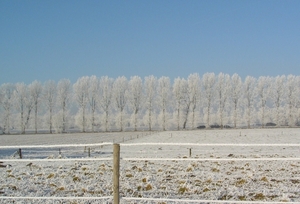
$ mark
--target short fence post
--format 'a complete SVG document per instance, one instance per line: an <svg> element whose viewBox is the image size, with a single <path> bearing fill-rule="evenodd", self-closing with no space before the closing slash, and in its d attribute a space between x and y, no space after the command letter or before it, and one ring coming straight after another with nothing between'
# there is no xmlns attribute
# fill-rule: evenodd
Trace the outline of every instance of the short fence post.
<svg viewBox="0 0 300 204"><path fill-rule="evenodd" d="M191 151L192 148L189 148L189 157L191 157L192 153L192 149Z"/></svg>
<svg viewBox="0 0 300 204"><path fill-rule="evenodd" d="M90 157L90 146L88 149L88 157Z"/></svg>
<svg viewBox="0 0 300 204"><path fill-rule="evenodd" d="M22 159L22 152L21 147L18 152L20 159Z"/></svg>
<svg viewBox="0 0 300 204"><path fill-rule="evenodd" d="M115 204L119 204L120 199L119 196L119 178L120 160L120 145L118 144L114 144L113 147L113 203Z"/></svg>

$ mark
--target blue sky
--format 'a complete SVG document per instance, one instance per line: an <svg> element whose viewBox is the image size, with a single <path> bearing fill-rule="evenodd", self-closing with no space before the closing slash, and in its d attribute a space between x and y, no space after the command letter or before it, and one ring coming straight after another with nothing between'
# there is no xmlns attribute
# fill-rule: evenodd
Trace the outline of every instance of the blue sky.
<svg viewBox="0 0 300 204"><path fill-rule="evenodd" d="M196 72L202 75L207 72L238 74L243 78L249 75L256 77L263 76L275 76L284 74L300 75L300 0L271 0L259 1L207 0L203 1L179 0L130 0L122 1L104 0L88 1L66 0L62 1L46 0L0 0L0 84L9 82L14 83L19 82L30 83L35 80L43 82L50 80L58 81L63 78L67 78L74 82L81 76L108 76L114 78L123 75L127 77L137 75L143 77L150 75L161 76L169 76L172 80L176 77L186 77L190 74Z"/></svg>

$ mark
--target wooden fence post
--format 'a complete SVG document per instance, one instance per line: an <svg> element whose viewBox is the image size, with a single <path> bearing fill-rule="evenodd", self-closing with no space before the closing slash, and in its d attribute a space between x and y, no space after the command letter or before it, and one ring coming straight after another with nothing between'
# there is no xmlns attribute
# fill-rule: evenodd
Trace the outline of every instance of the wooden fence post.
<svg viewBox="0 0 300 204"><path fill-rule="evenodd" d="M18 152L20 159L22 159L22 152L21 147Z"/></svg>
<svg viewBox="0 0 300 204"><path fill-rule="evenodd" d="M120 145L118 144L114 144L113 147L113 203L115 204L119 204L120 199L119 194L119 178L120 160Z"/></svg>

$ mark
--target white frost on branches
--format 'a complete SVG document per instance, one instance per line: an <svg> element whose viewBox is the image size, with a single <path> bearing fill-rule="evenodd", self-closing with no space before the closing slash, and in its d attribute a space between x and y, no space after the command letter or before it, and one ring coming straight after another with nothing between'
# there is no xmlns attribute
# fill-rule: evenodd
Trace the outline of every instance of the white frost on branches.
<svg viewBox="0 0 300 204"><path fill-rule="evenodd" d="M262 76L258 78L247 76L244 82L238 74L231 75L221 73L217 75L213 73L206 73L201 77L196 72L185 78L177 77L172 83L170 77L163 77L147 76L143 79L138 76L131 77L129 81L125 76L114 79L104 76L100 77L94 76L85 76L80 78L73 84L67 79L60 80L57 84L53 81L48 81L42 85L41 82L35 81L28 85L21 83L0 85L0 129L4 134L17 133L24 134L30 130L36 133L43 128L48 128L50 133L57 132L68 132L72 128L79 129L83 132L88 131L95 132L100 130L107 131L117 130L122 131L130 129L135 130L153 130L158 128L162 130L187 129L203 128L231 126L236 128L245 126L251 128L254 124L263 126L267 125L288 126L292 127L300 125L300 76L291 75L287 76L268 77ZM203 121L205 126L201 125Z"/></svg>
<svg viewBox="0 0 300 204"><path fill-rule="evenodd" d="M144 100L143 95L143 85L141 77L135 76L130 78L128 89L128 97L129 105L132 111L132 115L131 120L133 124L134 128L134 131L137 131L138 125L138 114L142 106L143 100Z"/></svg>

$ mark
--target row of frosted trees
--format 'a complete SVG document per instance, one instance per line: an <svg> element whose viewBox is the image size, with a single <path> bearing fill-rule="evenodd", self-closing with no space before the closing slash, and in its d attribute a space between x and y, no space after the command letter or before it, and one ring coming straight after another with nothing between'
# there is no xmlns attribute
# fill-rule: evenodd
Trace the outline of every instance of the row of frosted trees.
<svg viewBox="0 0 300 204"><path fill-rule="evenodd" d="M221 127L228 126L235 128L243 126L250 128L254 125L264 126L270 123L277 126L299 126L300 104L300 77L291 75L287 76L268 77L262 76L257 79L250 76L246 77L244 81L237 75L206 73L201 77L197 74L190 74L187 79L177 78L171 83L170 77L160 77L148 76L143 79L137 76L128 79L124 76L114 79L107 77L85 76L80 78L73 84L67 79L63 79L58 82L48 81L43 84L41 82L35 81L28 85L23 83L11 84L1 84L0 89L0 126L3 133L19 132L24 133L29 129L36 132L44 130L51 133L56 132L67 132L74 128L83 132L90 131L107 131L144 130L193 129L200 125L208 128L213 125Z"/></svg>

